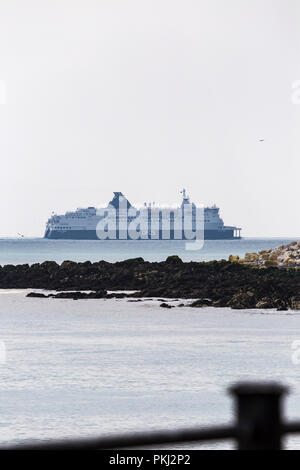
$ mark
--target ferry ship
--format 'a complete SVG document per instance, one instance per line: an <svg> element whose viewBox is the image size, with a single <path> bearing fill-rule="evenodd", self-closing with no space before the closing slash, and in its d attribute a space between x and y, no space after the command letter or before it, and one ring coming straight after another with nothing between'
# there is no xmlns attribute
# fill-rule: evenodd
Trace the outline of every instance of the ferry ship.
<svg viewBox="0 0 300 470"><path fill-rule="evenodd" d="M53 213L46 223L45 238L52 239L90 240L105 239L128 240L133 238L128 229L134 223L139 236L135 236L134 239L146 239L163 240L186 239L182 226L176 231L174 215L174 209L156 207L154 203L144 203L143 209L135 209L121 192L114 192L114 197L105 208L97 209L96 207L80 208L73 212L67 212L62 215ZM219 212L219 208L216 205L202 208L203 226L203 238L209 240L229 240L241 238L241 228L233 226L225 226ZM183 188L181 205L175 210L179 211L183 224L185 215L189 210L192 218L191 228L195 231L195 224L197 208L190 200ZM116 229L113 235L109 236L109 218L113 208L116 218ZM165 231L162 220L167 211L170 225ZM104 227L105 223L108 228L101 232L99 226ZM157 222L154 230L153 216ZM125 216L121 214L121 204L123 213L125 207Z"/></svg>

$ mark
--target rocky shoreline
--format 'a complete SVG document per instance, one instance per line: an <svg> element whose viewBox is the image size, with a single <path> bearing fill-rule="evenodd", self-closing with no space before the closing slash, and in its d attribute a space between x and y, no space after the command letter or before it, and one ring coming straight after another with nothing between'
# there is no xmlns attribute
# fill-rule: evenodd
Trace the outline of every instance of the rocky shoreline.
<svg viewBox="0 0 300 470"><path fill-rule="evenodd" d="M245 257L241 258L238 256L232 256L228 259L232 262L237 262L250 265L256 266L262 268L268 267L291 268L300 268L300 241L295 241L287 245L283 245L267 250L263 250L257 253L246 253Z"/></svg>
<svg viewBox="0 0 300 470"><path fill-rule="evenodd" d="M58 294L51 294L51 297L80 299L101 298L116 298L128 297L127 294L110 293L106 291L137 291L128 296L132 299L146 298L181 299L195 299L195 307L210 305L214 307L230 307L234 309L275 308L279 310L294 309L300 309L300 268L280 268L273 266L263 268L248 263L238 262L234 259L209 262L193 262L185 263L176 256L172 256L163 262L148 262L140 258L114 263L102 261L94 263L88 262L80 263L65 261L60 265L55 262L49 261L40 264L26 265L7 265L0 268L0 288L5 289L14 288L55 290Z"/></svg>

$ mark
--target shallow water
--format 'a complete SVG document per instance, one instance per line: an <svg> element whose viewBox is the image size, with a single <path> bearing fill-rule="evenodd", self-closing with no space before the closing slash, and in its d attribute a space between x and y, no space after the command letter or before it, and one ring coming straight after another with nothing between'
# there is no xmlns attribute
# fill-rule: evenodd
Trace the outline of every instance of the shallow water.
<svg viewBox="0 0 300 470"><path fill-rule="evenodd" d="M286 401L285 413L291 418L300 418L300 365L293 365L291 343L300 338L300 312L250 311L236 311L210 308L194 309L187 307L168 310L160 308L157 301L146 301L135 303L115 299L103 300L34 299L25 297L26 291L4 291L0 292L0 339L6 343L7 361L1 365L0 424L0 442L19 442L23 440L93 435L138 430L152 430L158 428L171 428L229 422L233 417L231 399L225 391L232 382L248 379L277 380L291 385L291 394ZM290 447L300 448L300 436L288 442ZM209 444L205 448L227 448L226 444Z"/></svg>

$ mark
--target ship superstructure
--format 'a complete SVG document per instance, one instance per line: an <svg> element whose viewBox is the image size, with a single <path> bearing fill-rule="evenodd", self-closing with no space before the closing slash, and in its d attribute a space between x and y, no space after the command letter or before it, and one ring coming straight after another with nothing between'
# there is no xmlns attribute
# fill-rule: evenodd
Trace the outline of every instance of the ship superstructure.
<svg viewBox="0 0 300 470"><path fill-rule="evenodd" d="M121 192L114 192L114 197L105 208L96 209L95 207L79 208L75 211L60 215L53 213L46 223L45 238L54 239L118 239L140 239L144 240L151 239L156 240L179 239L185 239L184 223L186 218L191 217L191 230L196 230L197 213L198 209L195 204L191 202L183 188L181 205L177 209L156 207L154 203L145 203L143 208L135 209ZM204 207L201 212L203 220L203 237L208 240L227 239L241 239L241 228L233 226L225 226L223 221L219 214L219 208L215 205L210 207ZM115 230L110 229L115 223ZM170 222L167 227L165 221ZM179 213L179 218L175 219Z"/></svg>

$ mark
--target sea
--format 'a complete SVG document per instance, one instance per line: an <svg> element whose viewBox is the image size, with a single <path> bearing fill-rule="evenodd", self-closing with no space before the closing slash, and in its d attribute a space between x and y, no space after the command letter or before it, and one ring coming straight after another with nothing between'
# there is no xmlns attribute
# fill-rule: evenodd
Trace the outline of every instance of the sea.
<svg viewBox="0 0 300 470"><path fill-rule="evenodd" d="M243 257L246 252L256 252L292 242L297 238L246 238L231 240L206 240L204 246L200 245L201 249L194 249L198 247L191 242L187 243L181 240L160 241L150 240L117 240L52 240L40 238L0 238L0 265L11 264L31 264L51 260L59 263L68 260L83 262L88 260L92 262L103 260L110 262L115 262L137 257L141 257L148 261L164 261L169 255L177 255L184 261L208 261L216 259L227 259L231 254Z"/></svg>
<svg viewBox="0 0 300 470"><path fill-rule="evenodd" d="M278 312L274 310L243 310L179 307L180 299L174 299L170 302L175 307L169 310L161 308L159 299L144 299L140 302L130 302L126 299L107 299L85 300L29 298L25 296L30 290L12 290L0 289L0 344L2 353L0 359L1 386L0 401L0 447L28 442L38 442L50 439L109 435L122 433L208 426L229 423L235 420L233 399L227 389L234 383L247 380L276 381L289 386L289 392L284 400L284 417L291 420L300 418L300 366L296 349L300 343L300 311ZM141 256L145 259L161 261L171 254L176 254L186 261L191 260L227 259L230 254L243 255L247 252L270 248L282 244L289 243L293 239L246 239L230 241L208 241L200 252L186 252L183 245L167 246L169 242L151 242L151 246L144 242L132 242L54 241L34 239L0 239L0 264L34 263L49 260L95 261L102 259L114 261ZM167 449L219 449L234 448L234 442L205 444L167 445ZM300 449L300 435L285 440L286 448Z"/></svg>

